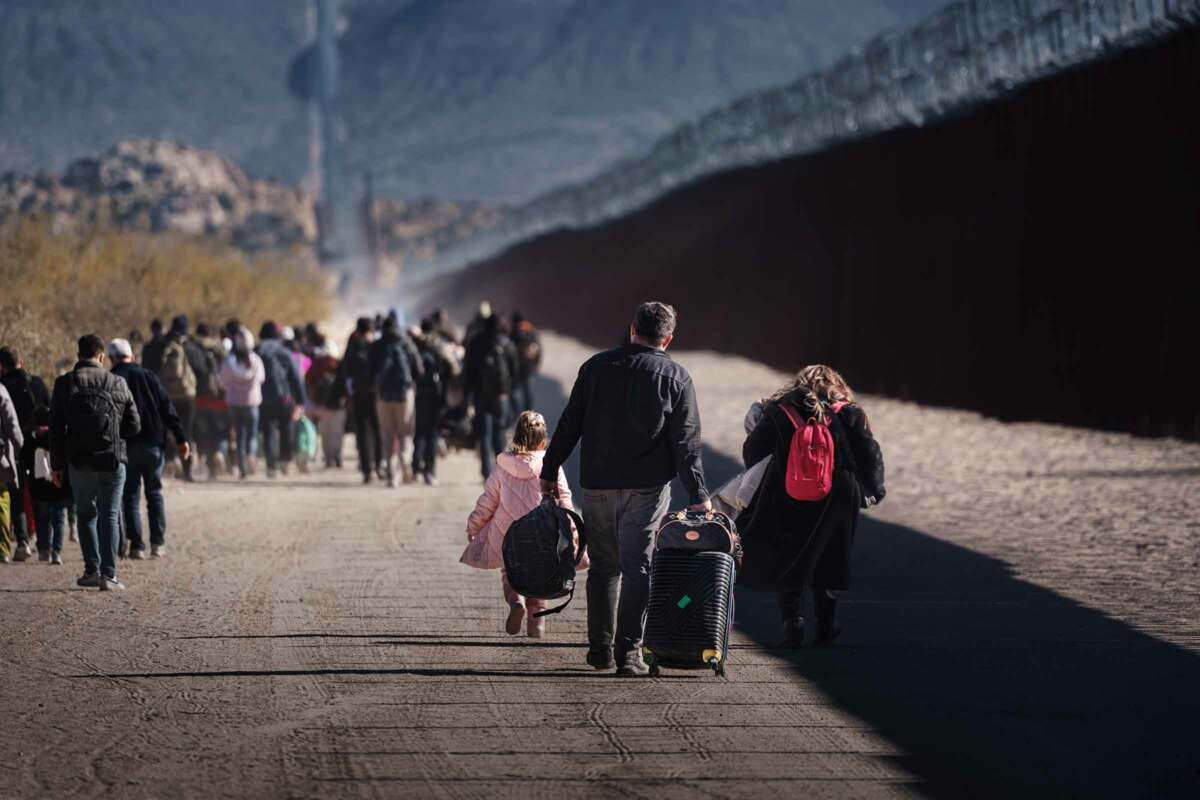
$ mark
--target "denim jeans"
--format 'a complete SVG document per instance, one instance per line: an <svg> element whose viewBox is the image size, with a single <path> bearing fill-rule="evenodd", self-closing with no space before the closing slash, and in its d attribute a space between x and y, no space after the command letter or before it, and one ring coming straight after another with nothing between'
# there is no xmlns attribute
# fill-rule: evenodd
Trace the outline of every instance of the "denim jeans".
<svg viewBox="0 0 1200 800"><path fill-rule="evenodd" d="M259 408L260 418L260 427L262 431L268 469L273 470L281 463L287 463L292 460L294 440L294 425L292 419L293 405L264 405Z"/></svg>
<svg viewBox="0 0 1200 800"><path fill-rule="evenodd" d="M618 661L633 651L640 651L646 621L653 537L660 521L668 512L671 496L669 484L663 487L625 490L583 490L583 511L587 525L588 551L591 561L586 586L589 645L594 649L613 648Z"/></svg>
<svg viewBox="0 0 1200 800"><path fill-rule="evenodd" d="M165 460L163 448L149 443L133 442L128 445L128 458L127 475L123 495L123 507L126 532L131 550L145 550L139 503L141 490L144 483L150 531L150 541L153 546L165 544L166 517L162 488L162 476Z"/></svg>
<svg viewBox="0 0 1200 800"><path fill-rule="evenodd" d="M257 455L257 440L259 413L259 406L231 406L230 411L235 430L239 471L243 477L248 472L248 458L252 457Z"/></svg>
<svg viewBox="0 0 1200 800"><path fill-rule="evenodd" d="M78 532L86 573L93 574L99 569L104 576L115 577L117 553L120 541L119 518L122 493L127 469L124 464L119 464L114 472L98 472L90 469L70 467L70 480L77 512Z"/></svg>
<svg viewBox="0 0 1200 800"><path fill-rule="evenodd" d="M493 413L477 408L475 417L479 441L482 474L485 479L489 477L496 467L496 456L505 449L505 418L503 413Z"/></svg>
<svg viewBox="0 0 1200 800"><path fill-rule="evenodd" d="M51 501L41 500L36 501L35 505L37 540L37 548L40 553L51 552L59 552L63 550L67 520L69 501L64 499Z"/></svg>

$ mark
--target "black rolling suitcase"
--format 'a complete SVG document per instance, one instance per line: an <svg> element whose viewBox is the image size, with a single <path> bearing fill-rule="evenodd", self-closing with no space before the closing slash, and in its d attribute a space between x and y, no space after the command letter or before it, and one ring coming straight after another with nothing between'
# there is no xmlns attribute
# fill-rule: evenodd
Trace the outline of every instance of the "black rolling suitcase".
<svg viewBox="0 0 1200 800"><path fill-rule="evenodd" d="M657 533L651 571L647 621L643 650L652 675L658 675L660 667L683 669L711 669L724 676L733 619L733 589L736 578L736 555L740 552L735 525L727 515L717 512L675 512L664 519Z"/></svg>

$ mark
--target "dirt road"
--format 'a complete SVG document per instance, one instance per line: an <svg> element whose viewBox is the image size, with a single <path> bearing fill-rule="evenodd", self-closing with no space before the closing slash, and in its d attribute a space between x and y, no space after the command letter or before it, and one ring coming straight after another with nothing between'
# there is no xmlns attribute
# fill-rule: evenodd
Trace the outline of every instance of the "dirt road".
<svg viewBox="0 0 1200 800"><path fill-rule="evenodd" d="M739 631L728 678L670 671L657 680L627 682L584 666L582 597L539 642L505 636L498 576L458 565L465 515L480 489L476 462L466 453L446 461L438 489L362 487L351 470L285 479L170 488L169 559L122 564L123 594L74 589L80 555L71 549L64 568L31 563L0 568L1 728L7 744L0 797L650 797L1193 796L1200 790L1200 754L1193 735L1200 708L1200 446L1033 425L1003 425L968 414L866 399L889 465L889 498L860 531L855 589L844 600L846 634L836 647L789 655L770 648L777 634L769 598L738 594ZM706 354L682 355L697 380L713 481L735 469L744 407L783 378L749 362ZM553 415L585 350L553 338L538 402Z"/></svg>

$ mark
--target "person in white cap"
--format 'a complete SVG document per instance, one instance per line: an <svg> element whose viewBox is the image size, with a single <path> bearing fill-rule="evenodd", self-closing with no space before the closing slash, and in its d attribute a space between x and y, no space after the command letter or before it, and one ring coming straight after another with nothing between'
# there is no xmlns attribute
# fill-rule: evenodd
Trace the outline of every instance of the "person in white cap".
<svg viewBox="0 0 1200 800"><path fill-rule="evenodd" d="M157 376L134 363L132 349L128 341L114 338L109 344L107 350L114 374L123 378L128 385L141 420L141 431L128 441L128 462L123 494L123 510L127 535L129 539L129 558L138 560L146 558L146 548L139 508L140 493L144 484L150 531L150 558L162 558L165 554L166 515L162 487L162 477L165 460L166 436L168 431L176 438L181 459L187 460L191 448L180 417L162 382Z"/></svg>

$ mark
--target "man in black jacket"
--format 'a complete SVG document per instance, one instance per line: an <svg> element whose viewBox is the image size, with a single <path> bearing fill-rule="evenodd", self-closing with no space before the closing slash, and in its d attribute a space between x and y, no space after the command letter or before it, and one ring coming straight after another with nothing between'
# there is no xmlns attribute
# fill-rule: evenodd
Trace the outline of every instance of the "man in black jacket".
<svg viewBox="0 0 1200 800"><path fill-rule="evenodd" d="M370 483L375 474L382 476L382 460L380 428L370 353L372 345L373 322L370 317L360 317L357 321L355 332L349 338L341 367L340 377L349 401L349 411L352 415L360 466L364 483Z"/></svg>
<svg viewBox="0 0 1200 800"><path fill-rule="evenodd" d="M49 392L44 382L36 376L32 376L24 370L21 354L13 347L0 348L0 383L7 389L13 403L22 435L27 438L31 432L34 412L39 407L48 408L50 400ZM15 481L0 490L8 492L13 532L18 543L12 556L15 561L24 561L32 556L33 551L29 543L29 522L26 517L24 498Z"/></svg>
<svg viewBox="0 0 1200 800"><path fill-rule="evenodd" d="M506 446L506 430L510 422L512 389L518 370L516 349L503 329L499 316L490 313L479 324L466 349L463 374L465 390L474 410L476 431L479 441L482 475L485 481L496 467L496 457Z"/></svg>
<svg viewBox="0 0 1200 800"><path fill-rule="evenodd" d="M139 496L144 483L149 522L151 558L159 558L165 555L165 535L166 525L165 506L162 490L162 478L165 461L166 434L169 430L175 438L180 456L186 463L190 454L190 443L180 417L164 386L158 377L133 363L131 343L123 339L115 339L107 345L113 373L125 380L132 395L141 423L140 432L129 440L127 472L123 493L123 510L129 542L129 558L137 560L145 559L146 555L139 505Z"/></svg>
<svg viewBox="0 0 1200 800"><path fill-rule="evenodd" d="M669 509L671 480L678 475L688 493L692 510L711 510L701 462L701 433L698 407L690 374L665 353L674 336L676 316L672 306L649 301L638 308L630 332L630 344L596 355L583 365L543 462L542 487L546 494L555 494L557 472L581 439L581 482L591 564L587 580L589 664L598 669L610 669L616 659L619 676L648 674L641 650L649 591L649 572L654 530Z"/></svg>
<svg viewBox="0 0 1200 800"><path fill-rule="evenodd" d="M123 589L124 585L117 580L115 569L119 539L118 517L127 460L125 440L134 437L140 431L140 418L128 386L123 379L103 369L106 345L97 335L89 334L80 338L78 345L79 360L72 371L56 379L51 401L50 433L52 480L58 487L63 484L64 472L68 470L76 508L79 536L85 567L84 575L76 581L79 586L97 586L102 590Z"/></svg>

